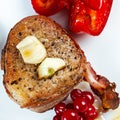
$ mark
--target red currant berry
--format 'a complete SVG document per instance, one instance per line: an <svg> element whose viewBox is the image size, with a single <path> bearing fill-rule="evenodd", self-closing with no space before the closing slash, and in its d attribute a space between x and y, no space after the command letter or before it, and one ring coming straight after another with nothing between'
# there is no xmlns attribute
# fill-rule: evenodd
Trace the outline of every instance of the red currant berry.
<svg viewBox="0 0 120 120"><path fill-rule="evenodd" d="M93 104L94 102L94 97L92 93L88 91L83 91L82 94L82 96L87 97L89 101L89 104Z"/></svg>
<svg viewBox="0 0 120 120"><path fill-rule="evenodd" d="M81 116L83 120L86 120L85 115L84 113L80 112L78 112L79 116Z"/></svg>
<svg viewBox="0 0 120 120"><path fill-rule="evenodd" d="M76 113L78 112L75 112L75 111L71 109L66 109L68 110L64 111L61 117L61 120L80 120L80 116Z"/></svg>
<svg viewBox="0 0 120 120"><path fill-rule="evenodd" d="M73 103L68 103L66 106L67 109L74 109L74 107Z"/></svg>
<svg viewBox="0 0 120 120"><path fill-rule="evenodd" d="M81 116L79 120L87 120L85 119L82 117Z"/></svg>
<svg viewBox="0 0 120 120"><path fill-rule="evenodd" d="M57 115L56 114L53 118L53 120L61 120L61 116Z"/></svg>
<svg viewBox="0 0 120 120"><path fill-rule="evenodd" d="M88 108L88 103L89 105L88 99L87 99L84 97L79 98L81 97L77 98L76 98L74 102L74 108L79 112L85 112Z"/></svg>
<svg viewBox="0 0 120 120"><path fill-rule="evenodd" d="M86 118L89 120L89 119L93 119L93 120L98 116L98 112L97 111L94 107L95 106L89 105L87 111L85 113Z"/></svg>
<svg viewBox="0 0 120 120"><path fill-rule="evenodd" d="M57 115L61 115L66 109L66 107L65 103L61 103L63 102L59 103L55 106L55 108L54 109Z"/></svg>
<svg viewBox="0 0 120 120"><path fill-rule="evenodd" d="M72 100L74 101L76 98L81 97L81 95L82 91L79 89L73 89L70 94Z"/></svg>

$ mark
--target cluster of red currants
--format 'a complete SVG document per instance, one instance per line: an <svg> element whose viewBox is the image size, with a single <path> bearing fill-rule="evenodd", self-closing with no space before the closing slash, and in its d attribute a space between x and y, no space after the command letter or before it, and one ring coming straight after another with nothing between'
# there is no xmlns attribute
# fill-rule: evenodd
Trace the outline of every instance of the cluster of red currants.
<svg viewBox="0 0 120 120"><path fill-rule="evenodd" d="M92 93L88 91L82 91L79 89L73 89L70 94L70 96L72 100L72 102L70 103L64 104L66 103L62 102L56 105L54 109L56 114L53 118L53 120L93 120L98 116L98 112L97 111L93 105L94 101L94 97Z"/></svg>

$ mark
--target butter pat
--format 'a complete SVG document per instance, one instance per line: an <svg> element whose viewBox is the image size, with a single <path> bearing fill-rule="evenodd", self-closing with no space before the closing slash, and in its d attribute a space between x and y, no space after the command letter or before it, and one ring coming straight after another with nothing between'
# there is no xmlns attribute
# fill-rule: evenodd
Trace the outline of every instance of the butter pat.
<svg viewBox="0 0 120 120"><path fill-rule="evenodd" d="M38 71L38 75L40 79L42 78L46 78L50 77L57 71L65 67L65 63L63 59L59 58L46 58L39 66L37 70Z"/></svg>
<svg viewBox="0 0 120 120"><path fill-rule="evenodd" d="M25 63L34 64L36 64L41 63L46 56L47 54L46 50L43 44L34 36L28 36L25 38L19 43L18 44L16 47L20 52Z"/></svg>

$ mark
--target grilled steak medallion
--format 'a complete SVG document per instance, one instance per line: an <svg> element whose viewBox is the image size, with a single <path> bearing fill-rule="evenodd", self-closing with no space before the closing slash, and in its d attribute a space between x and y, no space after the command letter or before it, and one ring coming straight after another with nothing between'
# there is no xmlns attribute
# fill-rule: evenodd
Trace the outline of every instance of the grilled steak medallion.
<svg viewBox="0 0 120 120"><path fill-rule="evenodd" d="M46 111L62 100L68 95L69 91L83 79L84 69L84 64L86 61L85 57L82 50L80 48L75 42L69 34L59 25L55 22L49 18L48 18L44 16L36 15L34 16L30 16L26 18L23 19L14 26L11 30L8 36L7 42L2 52L2 68L4 71L4 85L9 96L23 108L28 108L35 111L40 112ZM39 64L29 64L24 62L22 57L19 51L16 47L23 39L27 37L28 36L35 36L44 46L47 52L47 57L58 58L60 58L64 60L66 64L64 68L58 71L53 75L51 77L39 79L37 71Z"/></svg>

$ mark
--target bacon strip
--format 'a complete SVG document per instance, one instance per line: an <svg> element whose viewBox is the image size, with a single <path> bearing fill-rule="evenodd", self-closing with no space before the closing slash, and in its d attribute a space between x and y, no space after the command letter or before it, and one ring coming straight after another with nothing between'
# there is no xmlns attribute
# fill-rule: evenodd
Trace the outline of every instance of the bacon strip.
<svg viewBox="0 0 120 120"><path fill-rule="evenodd" d="M91 66L89 62L88 61L85 65L86 69L85 74L85 79L88 83L89 82L90 85L95 94L99 96L102 102L102 107L103 109L101 110L116 109L119 105L119 101L120 99L117 92L115 92L116 84L114 82L112 83L106 78L104 76L98 75L96 73L92 67Z"/></svg>

